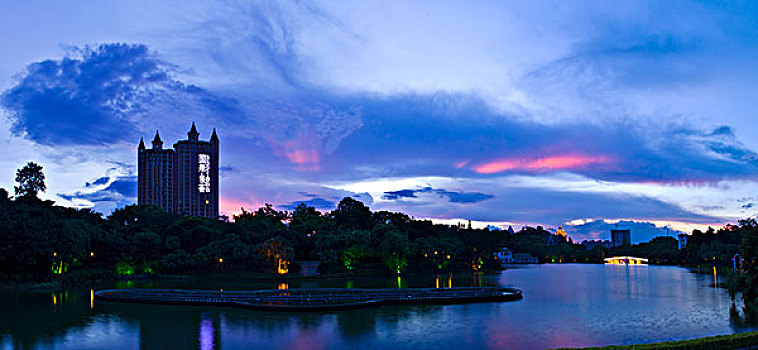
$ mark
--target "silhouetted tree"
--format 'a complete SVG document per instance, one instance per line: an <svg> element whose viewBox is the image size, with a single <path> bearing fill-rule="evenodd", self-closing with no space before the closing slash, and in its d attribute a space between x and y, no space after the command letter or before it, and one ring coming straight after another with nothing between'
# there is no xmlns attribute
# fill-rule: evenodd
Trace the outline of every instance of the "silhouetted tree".
<svg viewBox="0 0 758 350"><path fill-rule="evenodd" d="M338 205L337 209L331 213L331 215L335 222L336 226L339 230L354 230L356 229L363 230L372 228L372 215L370 209L361 202L346 196Z"/></svg>
<svg viewBox="0 0 758 350"><path fill-rule="evenodd" d="M29 162L22 168L17 170L15 181L20 185L13 187L17 196L35 196L40 192L46 191L45 176L42 171L43 167L33 162Z"/></svg>

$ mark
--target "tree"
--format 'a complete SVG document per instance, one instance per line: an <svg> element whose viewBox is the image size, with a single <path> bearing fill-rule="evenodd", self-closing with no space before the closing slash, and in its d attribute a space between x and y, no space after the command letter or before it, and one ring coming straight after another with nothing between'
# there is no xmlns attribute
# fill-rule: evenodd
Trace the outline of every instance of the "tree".
<svg viewBox="0 0 758 350"><path fill-rule="evenodd" d="M291 244L286 239L277 236L267 240L258 246L258 254L265 264L269 266L273 266L273 271L283 274L287 273L289 264L294 258L294 251Z"/></svg>
<svg viewBox="0 0 758 350"><path fill-rule="evenodd" d="M33 162L29 162L22 168L17 170L15 180L20 186L14 186L15 194L20 197L25 196L35 196L40 192L46 191L45 176L42 171L43 167Z"/></svg>
<svg viewBox="0 0 758 350"><path fill-rule="evenodd" d="M247 244L252 245L257 244L274 237L277 232L286 228L285 222L288 220L288 214L282 211L278 211L270 204L267 203L254 212L248 212L243 209L241 214L234 216L234 222L244 230L244 234L240 238Z"/></svg>
<svg viewBox="0 0 758 350"><path fill-rule="evenodd" d="M338 229L341 230L361 230L370 229L373 227L372 218L372 214L369 208L362 203L346 196L338 205L337 209L332 212L331 215L334 219Z"/></svg>
<svg viewBox="0 0 758 350"><path fill-rule="evenodd" d="M407 235L399 231L392 225L387 225L386 231L384 233L379 248L386 267L391 271L398 273L403 272L408 265L408 258L410 255L410 244L408 241Z"/></svg>
<svg viewBox="0 0 758 350"><path fill-rule="evenodd" d="M740 254L745 263L744 264L746 275L746 286L744 296L746 302L751 305L754 310L758 309L758 264L756 263L758 259L758 223L754 218L740 221L743 233L741 239Z"/></svg>

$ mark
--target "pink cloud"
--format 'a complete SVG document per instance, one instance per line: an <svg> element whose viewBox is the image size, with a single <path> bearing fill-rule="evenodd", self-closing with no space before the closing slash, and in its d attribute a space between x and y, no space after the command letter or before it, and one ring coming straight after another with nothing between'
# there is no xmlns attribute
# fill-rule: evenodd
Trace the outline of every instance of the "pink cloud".
<svg viewBox="0 0 758 350"><path fill-rule="evenodd" d="M504 159L497 160L472 167L477 173L489 174L512 170L545 171L567 169L580 169L597 164L607 164L613 161L611 157L603 156L573 155L557 155L538 158L526 158Z"/></svg>
<svg viewBox="0 0 758 350"><path fill-rule="evenodd" d="M320 144L316 135L313 131L309 131L301 133L292 140L284 141L269 139L272 150L275 154L281 157L286 158L288 162L296 165L296 170L313 171L319 170L321 158L320 151Z"/></svg>

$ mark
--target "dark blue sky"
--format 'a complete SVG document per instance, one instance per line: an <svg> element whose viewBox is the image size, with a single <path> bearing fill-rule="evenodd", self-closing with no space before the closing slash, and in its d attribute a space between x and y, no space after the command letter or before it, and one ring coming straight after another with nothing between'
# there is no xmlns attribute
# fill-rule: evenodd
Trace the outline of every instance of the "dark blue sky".
<svg viewBox="0 0 758 350"><path fill-rule="evenodd" d="M757 214L758 130L758 10L752 2L724 4L682 1L413 2L350 3L340 2L180 2L61 2L0 3L0 142L2 149L0 187L13 188L13 170L32 159L47 169L49 189L45 196L68 206L91 207L104 213L135 201L135 148L141 136L149 141L157 128L166 144L184 137L193 120L205 139L215 126L221 140L222 177L221 184L222 211L230 214L268 202L285 209L304 202L329 211L343 196L354 196L377 210L394 210L447 222L472 219L476 225L562 225L576 239L607 236L607 224L634 219L642 241L671 227L682 230L721 224Z"/></svg>

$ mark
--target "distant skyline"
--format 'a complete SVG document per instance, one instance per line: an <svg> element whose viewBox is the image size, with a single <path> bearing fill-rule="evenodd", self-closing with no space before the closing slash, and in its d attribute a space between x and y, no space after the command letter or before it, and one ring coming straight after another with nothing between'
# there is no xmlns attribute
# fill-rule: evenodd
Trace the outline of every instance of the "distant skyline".
<svg viewBox="0 0 758 350"><path fill-rule="evenodd" d="M451 223L472 220L475 225L564 227L574 240L608 238L607 227L620 220L631 221L633 242L646 241L670 228L687 232L695 228L717 227L758 213L758 65L758 2L718 3L692 1L380 2L287 2L65 1L0 2L0 143L2 147L0 186L12 192L15 170L30 160L44 165L49 190L41 196L69 206L88 207L108 215L116 207L136 203L136 148L141 136L151 140L157 128L165 140L183 139L188 125L194 121L205 140L215 126L221 136L221 212L230 215L268 203L289 210L301 202L330 211L342 197L352 196L376 210L390 210Z"/></svg>

